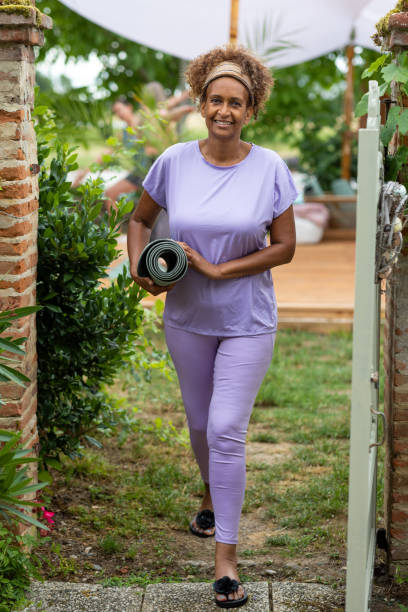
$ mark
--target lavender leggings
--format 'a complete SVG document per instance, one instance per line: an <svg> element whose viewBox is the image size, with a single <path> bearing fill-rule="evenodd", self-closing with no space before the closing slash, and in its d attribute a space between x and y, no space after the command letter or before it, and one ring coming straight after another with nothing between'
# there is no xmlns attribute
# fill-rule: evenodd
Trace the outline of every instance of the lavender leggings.
<svg viewBox="0 0 408 612"><path fill-rule="evenodd" d="M244 498L246 477L245 454L245 440L249 420L256 395L272 359L275 337L275 333L252 336L232 337L220 337L196 334L165 325L167 344L177 372L189 427L192 447L204 482L209 483L214 508L216 528L216 540L224 543L237 544L239 521Z"/></svg>

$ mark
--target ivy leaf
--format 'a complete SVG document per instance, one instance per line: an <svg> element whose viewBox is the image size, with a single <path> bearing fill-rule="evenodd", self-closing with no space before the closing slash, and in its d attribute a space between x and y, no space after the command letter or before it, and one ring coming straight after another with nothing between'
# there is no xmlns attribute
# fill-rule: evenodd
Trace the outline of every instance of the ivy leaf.
<svg viewBox="0 0 408 612"><path fill-rule="evenodd" d="M38 472L38 478L39 482L45 482L52 485L53 479L51 475L48 471L44 470Z"/></svg>
<svg viewBox="0 0 408 612"><path fill-rule="evenodd" d="M384 64L391 56L385 54L380 56L366 69L365 69L361 76L363 79L368 77L374 74L380 68L384 65Z"/></svg>
<svg viewBox="0 0 408 612"><path fill-rule="evenodd" d="M382 127L381 132L381 141L384 146L386 146L389 144L398 124L400 110L401 110L399 106L392 106L388 114L386 125Z"/></svg>
<svg viewBox="0 0 408 612"><path fill-rule="evenodd" d="M392 63L382 69L382 73L384 80L388 83L392 81L400 82L404 82L408 81L408 68Z"/></svg>
<svg viewBox="0 0 408 612"><path fill-rule="evenodd" d="M360 117L368 113L368 104L369 94L367 91L362 97L356 105L354 113L356 118ZM382 83L379 87L379 98L384 95L388 87L388 83Z"/></svg>
<svg viewBox="0 0 408 612"><path fill-rule="evenodd" d="M355 108L355 117L360 117L368 113L368 98L369 94L367 93L362 96L362 97L358 103Z"/></svg>
<svg viewBox="0 0 408 612"><path fill-rule="evenodd" d="M408 131L408 108L405 108L402 112L398 120L399 132L403 135L405 135Z"/></svg>
<svg viewBox="0 0 408 612"><path fill-rule="evenodd" d="M398 58L399 64L405 67L408 67L408 55L407 51L405 51L399 55Z"/></svg>

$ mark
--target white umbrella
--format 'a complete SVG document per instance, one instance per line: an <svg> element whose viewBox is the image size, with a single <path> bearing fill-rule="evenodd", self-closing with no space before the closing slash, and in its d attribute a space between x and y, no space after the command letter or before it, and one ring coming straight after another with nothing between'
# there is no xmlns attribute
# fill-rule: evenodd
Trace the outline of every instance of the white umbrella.
<svg viewBox="0 0 408 612"><path fill-rule="evenodd" d="M348 67L347 88L345 98L345 123L348 129L343 135L341 173L343 178L350 179L352 133L350 129L353 103L353 45L376 49L371 37L375 31L375 24L396 5L396 0L285 0L117 0L109 0L62 0L68 7L97 24L131 40L184 59L190 59L214 47L229 42L239 42L257 52L267 64L276 67L284 67L304 62L347 46Z"/></svg>
<svg viewBox="0 0 408 612"><path fill-rule="evenodd" d="M95 23L131 40L184 59L189 59L218 45L226 43L230 40L231 14L239 9L238 28L238 42L251 47L266 59L267 63L279 68L303 62L328 53L351 43L375 49L371 36L374 32L376 22L395 6L397 0L283 0L114 0L62 0L65 5ZM279 53L267 53L273 47L283 47Z"/></svg>

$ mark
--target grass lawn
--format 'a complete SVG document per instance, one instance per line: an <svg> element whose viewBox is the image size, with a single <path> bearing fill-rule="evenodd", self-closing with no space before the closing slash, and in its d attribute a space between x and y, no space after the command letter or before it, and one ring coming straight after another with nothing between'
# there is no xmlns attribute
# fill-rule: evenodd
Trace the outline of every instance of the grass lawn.
<svg viewBox="0 0 408 612"><path fill-rule="evenodd" d="M125 371L112 390L134 419L133 427L101 440L104 449L86 449L82 459L65 461L64 471L56 473L48 509L56 512L56 529L40 549L44 559L44 575L52 579L98 582L106 584L141 584L169 580L212 580L214 541L195 538L188 533L188 524L199 505L201 486L198 470L192 458L180 395L175 375L169 380L155 370L149 383L139 373ZM337 586L345 583L349 415L351 375L351 335L345 332L323 335L304 332L281 331L278 335L274 358L258 396L249 428L247 454L247 488L240 533L241 579L262 579L266 575L279 579L322 582ZM155 341L162 347L165 342L160 331ZM382 484L379 488L379 508L382 512ZM382 456L380 452L380 484L382 480Z"/></svg>

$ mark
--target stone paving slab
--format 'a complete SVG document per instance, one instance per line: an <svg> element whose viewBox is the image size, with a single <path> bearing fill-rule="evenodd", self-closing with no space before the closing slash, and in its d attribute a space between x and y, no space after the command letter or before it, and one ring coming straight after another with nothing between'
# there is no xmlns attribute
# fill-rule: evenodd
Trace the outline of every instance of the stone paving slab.
<svg viewBox="0 0 408 612"><path fill-rule="evenodd" d="M58 582L33 582L26 598L34 603L25 608L23 612L141 612L143 597L143 591L133 587L110 587L104 588L102 585Z"/></svg>
<svg viewBox="0 0 408 612"><path fill-rule="evenodd" d="M142 612L213 612L216 610L221 610L214 602L214 596L211 583L168 583L166 584L152 584L147 586L143 603ZM249 601L244 607L240 608L245 612L270 612L269 597L269 588L267 582L261 582L251 583L245 582L245 587L249 595Z"/></svg>
<svg viewBox="0 0 408 612"><path fill-rule="evenodd" d="M344 612L344 593L341 591L336 591L325 585L306 583L278 582L272 582L272 594L273 612Z"/></svg>

